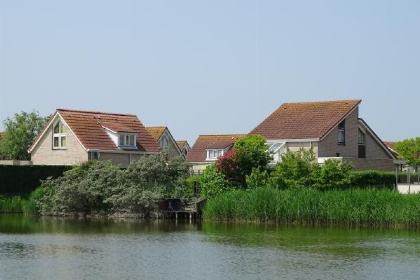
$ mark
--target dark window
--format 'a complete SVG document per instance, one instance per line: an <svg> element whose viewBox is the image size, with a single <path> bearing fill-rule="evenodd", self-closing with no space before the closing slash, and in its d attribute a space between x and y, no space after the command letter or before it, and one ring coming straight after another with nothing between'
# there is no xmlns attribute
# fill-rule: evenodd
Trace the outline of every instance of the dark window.
<svg viewBox="0 0 420 280"><path fill-rule="evenodd" d="M343 120L343 121L339 123L338 128L338 144L341 145L345 145L345 120Z"/></svg>
<svg viewBox="0 0 420 280"><path fill-rule="evenodd" d="M365 135L359 128L358 135L358 157L361 158L366 158L366 150L365 139Z"/></svg>

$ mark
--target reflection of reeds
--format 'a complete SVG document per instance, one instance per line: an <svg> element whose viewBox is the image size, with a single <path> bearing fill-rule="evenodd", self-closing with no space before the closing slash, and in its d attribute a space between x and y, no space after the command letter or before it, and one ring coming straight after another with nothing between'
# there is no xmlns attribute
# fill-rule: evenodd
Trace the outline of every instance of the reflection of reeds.
<svg viewBox="0 0 420 280"><path fill-rule="evenodd" d="M204 213L204 217L209 220L265 221L291 223L330 224L357 225L395 227L400 226L413 226L418 227L420 223L420 195L404 195L394 191L369 189L370 190L359 190L333 191L323 192L311 189L278 190L270 188L257 188L250 190L235 190L224 193L208 201Z"/></svg>
<svg viewBox="0 0 420 280"><path fill-rule="evenodd" d="M25 200L18 196L14 196L16 197L6 197L0 198L0 213L22 213L22 209L25 202Z"/></svg>

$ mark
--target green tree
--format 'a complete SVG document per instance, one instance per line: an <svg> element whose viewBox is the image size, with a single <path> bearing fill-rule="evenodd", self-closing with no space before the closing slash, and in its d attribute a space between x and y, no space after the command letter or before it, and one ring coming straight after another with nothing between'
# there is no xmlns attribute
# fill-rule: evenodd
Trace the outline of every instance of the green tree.
<svg viewBox="0 0 420 280"><path fill-rule="evenodd" d="M15 115L12 119L8 118L3 122L5 129L5 133L4 137L0 142L0 154L5 159L30 160L30 155L27 151L30 146L38 134L47 122L48 118L39 116L38 112L34 111L30 113L24 112Z"/></svg>
<svg viewBox="0 0 420 280"><path fill-rule="evenodd" d="M226 179L225 175L218 171L215 165L210 165L206 167L206 168L200 178L201 191L201 195L206 198L210 198L215 196L229 189L233 189L231 183Z"/></svg>
<svg viewBox="0 0 420 280"><path fill-rule="evenodd" d="M314 158L314 153L312 149L308 150L302 148L296 152L286 151L288 152L281 157L281 162L277 163L272 172L271 177L272 185L280 189L298 188L307 187L311 187L315 183L314 179L319 172L319 166L317 163L313 162Z"/></svg>
<svg viewBox="0 0 420 280"><path fill-rule="evenodd" d="M406 139L402 141L397 143L394 148L399 154L401 158L407 160L409 165L418 168L420 165L420 137L415 137L417 138Z"/></svg>
<svg viewBox="0 0 420 280"><path fill-rule="evenodd" d="M225 175L225 178L233 185L245 188L247 187L246 182L246 176L250 175L255 168L262 171L267 169L268 164L272 158L270 154L267 151L268 147L265 138L259 135L251 135L238 140L234 143L233 150L218 159L216 166L218 171Z"/></svg>

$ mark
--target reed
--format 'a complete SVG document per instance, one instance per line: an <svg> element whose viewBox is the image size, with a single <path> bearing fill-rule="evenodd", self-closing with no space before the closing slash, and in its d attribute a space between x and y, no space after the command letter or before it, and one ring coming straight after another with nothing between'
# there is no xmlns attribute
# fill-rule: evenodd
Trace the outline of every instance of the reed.
<svg viewBox="0 0 420 280"><path fill-rule="evenodd" d="M23 212L22 209L25 202L25 200L18 196L13 196L15 197L0 197L0 213L21 213Z"/></svg>
<svg viewBox="0 0 420 280"><path fill-rule="evenodd" d="M235 190L223 193L208 201L204 211L204 219L215 220L258 221L282 222L286 223L337 224L395 227L400 226L420 226L420 195L405 195L389 190L365 189L356 189L341 191L330 191L324 192L312 189L299 189L279 190L271 188L258 188L250 190Z"/></svg>

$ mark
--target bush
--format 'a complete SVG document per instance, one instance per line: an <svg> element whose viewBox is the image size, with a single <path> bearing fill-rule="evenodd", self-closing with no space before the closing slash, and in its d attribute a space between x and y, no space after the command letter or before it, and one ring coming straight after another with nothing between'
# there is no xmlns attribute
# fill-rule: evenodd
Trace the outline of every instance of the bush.
<svg viewBox="0 0 420 280"><path fill-rule="evenodd" d="M143 158L129 165L127 169L122 169L108 161L90 161L65 172L63 176L56 179L48 179L43 182L43 188L33 194L33 198L28 205L28 209L35 209L43 213L81 213L85 214L94 213L125 212L141 213L147 216L156 207L156 203L164 198L181 197L185 192L185 180L189 174L189 164L183 160L176 158L167 162L162 155L151 155Z"/></svg>
<svg viewBox="0 0 420 280"><path fill-rule="evenodd" d="M222 173L220 173L214 165L208 165L201 176L201 193L204 198L210 198L215 196L227 190L232 189L232 186Z"/></svg>
<svg viewBox="0 0 420 280"><path fill-rule="evenodd" d="M365 189L370 188L376 188L395 189L396 179L394 172L376 171L355 171L350 173L350 185Z"/></svg>

